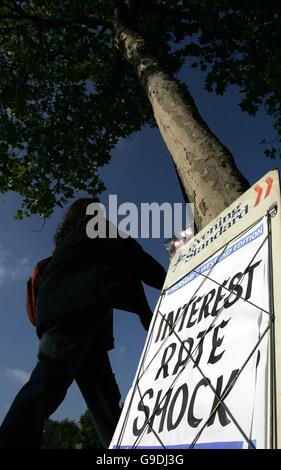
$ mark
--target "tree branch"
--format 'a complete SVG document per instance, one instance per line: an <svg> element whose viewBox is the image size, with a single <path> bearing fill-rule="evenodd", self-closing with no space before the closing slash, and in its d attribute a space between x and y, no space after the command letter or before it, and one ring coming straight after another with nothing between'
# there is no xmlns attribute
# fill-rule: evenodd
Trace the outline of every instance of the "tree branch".
<svg viewBox="0 0 281 470"><path fill-rule="evenodd" d="M167 6L168 5L152 4L148 1L144 0L140 0L139 3L140 8L142 8L148 11L159 14L160 15L164 15L173 16L179 19L186 20L192 19L191 18L191 14L189 10L183 10Z"/></svg>
<svg viewBox="0 0 281 470"><path fill-rule="evenodd" d="M76 24L79 25L83 25L91 27L96 27L98 26L107 27L111 24L93 15L77 17L54 18L48 17L43 17L35 15L29 15L24 13L20 15L0 15L0 21L3 20L13 21L17 23L32 23L39 27L56 28L65 27Z"/></svg>

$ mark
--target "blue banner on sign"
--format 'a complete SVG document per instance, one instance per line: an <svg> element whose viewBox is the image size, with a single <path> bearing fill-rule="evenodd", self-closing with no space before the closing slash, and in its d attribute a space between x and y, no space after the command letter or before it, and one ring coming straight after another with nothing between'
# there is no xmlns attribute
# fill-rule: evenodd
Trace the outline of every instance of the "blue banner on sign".
<svg viewBox="0 0 281 470"><path fill-rule="evenodd" d="M186 285L195 279L201 274L211 269L225 259L235 253L240 249L255 240L259 237L264 234L263 223L261 225L243 238L231 245L221 254L214 257L208 261L197 268L196 271L192 271L173 286L167 291L167 296Z"/></svg>
<svg viewBox="0 0 281 470"><path fill-rule="evenodd" d="M200 443L192 445L192 449L243 449L243 441L227 441L225 442L214 442ZM192 444L182 444L176 445L165 445L165 449L189 449ZM161 446L138 446L134 449L152 449L159 450L164 448ZM123 446L114 446L113 449L131 449L133 446L127 446L121 445ZM256 443L256 439L250 442L252 442L254 448Z"/></svg>

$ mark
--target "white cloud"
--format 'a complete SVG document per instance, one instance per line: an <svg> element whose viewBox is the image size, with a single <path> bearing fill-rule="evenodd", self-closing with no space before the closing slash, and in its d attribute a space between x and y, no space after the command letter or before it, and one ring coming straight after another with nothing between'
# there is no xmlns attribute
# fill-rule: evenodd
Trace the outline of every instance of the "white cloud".
<svg viewBox="0 0 281 470"><path fill-rule="evenodd" d="M23 385L29 380L30 374L23 370L17 369L12 369L9 368L5 369L5 376L12 379L16 381L21 385Z"/></svg>
<svg viewBox="0 0 281 470"><path fill-rule="evenodd" d="M11 254L9 250L4 250L0 244L0 286L10 281L16 281L22 279L26 279L30 276L31 272L31 267L29 263L28 257L25 256L15 261L14 265L8 266L8 258Z"/></svg>
<svg viewBox="0 0 281 470"><path fill-rule="evenodd" d="M8 252L2 248L1 244L0 246L0 285L2 285L7 275L7 270L5 265L7 256L10 253Z"/></svg>
<svg viewBox="0 0 281 470"><path fill-rule="evenodd" d="M27 257L23 257L23 258L19 260L17 265L15 267L10 269L9 274L12 281L25 278L29 276L30 274L30 268L29 263Z"/></svg>

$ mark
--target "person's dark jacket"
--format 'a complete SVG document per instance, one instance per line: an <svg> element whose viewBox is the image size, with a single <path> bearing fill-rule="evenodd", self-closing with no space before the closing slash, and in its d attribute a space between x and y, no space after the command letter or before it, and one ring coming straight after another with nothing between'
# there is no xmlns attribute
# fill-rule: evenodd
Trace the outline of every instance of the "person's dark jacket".
<svg viewBox="0 0 281 470"><path fill-rule="evenodd" d="M151 311L146 299L141 281L158 289L162 288L166 274L165 270L154 258L144 251L138 242L132 238L88 238L86 231L86 226L88 219L86 218L79 226L66 236L56 249L40 282L37 300L37 331L39 335L44 326L57 318L73 311L78 311L98 315L103 310L111 307L137 313L144 326L148 329ZM78 322L83 322L83 318L77 318Z"/></svg>

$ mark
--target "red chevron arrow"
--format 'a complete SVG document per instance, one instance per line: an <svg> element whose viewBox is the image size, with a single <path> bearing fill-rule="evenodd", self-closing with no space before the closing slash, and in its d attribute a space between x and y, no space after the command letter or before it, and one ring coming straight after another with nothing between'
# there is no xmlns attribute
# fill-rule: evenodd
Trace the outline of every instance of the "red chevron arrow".
<svg viewBox="0 0 281 470"><path fill-rule="evenodd" d="M265 181L266 181L267 185L267 187L266 192L264 197L266 198L269 194L270 194L273 181L274 180L270 177L267 177Z"/></svg>
<svg viewBox="0 0 281 470"><path fill-rule="evenodd" d="M256 184L258 185L254 186L254 190L257 192L257 196L254 206L255 207L259 204L263 190L263 189L260 185Z"/></svg>
<svg viewBox="0 0 281 470"><path fill-rule="evenodd" d="M254 206L255 207L259 204L263 192L263 188L260 185L256 184L258 185L254 186L254 189L257 193L257 197ZM267 177L265 180L265 181L267 185L266 191L264 197L265 198L270 194L273 182L273 180L271 177Z"/></svg>

